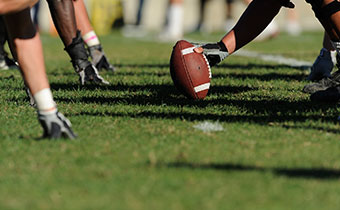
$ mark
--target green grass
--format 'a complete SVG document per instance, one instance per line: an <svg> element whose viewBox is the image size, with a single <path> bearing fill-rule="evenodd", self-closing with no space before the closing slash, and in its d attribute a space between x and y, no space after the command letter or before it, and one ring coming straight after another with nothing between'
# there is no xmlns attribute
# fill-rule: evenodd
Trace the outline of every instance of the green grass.
<svg viewBox="0 0 340 210"><path fill-rule="evenodd" d="M301 93L308 71L250 58L231 56L218 67L213 68L212 86L208 97L202 101L193 101L182 97L172 85L168 65L172 44L151 42L124 38L116 33L101 38L108 58L120 69L117 73L102 72L103 77L110 81L110 86L89 86L84 88L78 87L78 77L74 72L59 39L43 36L47 69L54 96L61 111L72 121L74 130L80 137L74 141L63 140L57 141L39 140L42 130L39 125L33 108L28 105L19 71L0 71L0 148L0 209L209 209L336 209L340 204L340 146L339 139L340 127L337 121L339 110L336 104L318 104L310 102L309 95ZM284 34L273 40L262 43L251 43L246 49L264 53L278 54L312 62L321 47L322 33L307 33L300 37L290 37ZM205 133L192 127L203 121L218 122L224 127L224 131ZM192 33L188 38L194 40L218 40L222 34L214 34L208 37Z"/></svg>

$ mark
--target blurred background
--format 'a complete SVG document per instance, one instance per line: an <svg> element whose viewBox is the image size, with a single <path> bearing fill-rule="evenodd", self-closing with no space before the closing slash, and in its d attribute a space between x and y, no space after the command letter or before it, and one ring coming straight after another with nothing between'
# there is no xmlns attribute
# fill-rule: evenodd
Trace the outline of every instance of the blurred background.
<svg viewBox="0 0 340 210"><path fill-rule="evenodd" d="M170 1L166 0L83 0L86 4L91 21L98 35L104 35L109 33L113 28L121 29L126 36L145 36L149 33L156 33L161 32L169 22L169 9ZM201 0L183 0L181 4L182 9L181 18L182 23L177 26L182 29L182 34L198 31L205 33L211 33L217 31L225 31L231 28L231 27L239 17L246 7L248 1L242 0L227 1L225 0L206 0L202 2ZM309 31L322 30L321 26L316 19L308 4L303 1L294 1L296 7L292 13L290 9L282 9L280 13L276 18L276 28L281 32L285 31L297 36L303 31ZM37 22L41 31L52 34L56 34L51 20L46 1L40 1L40 7L37 14ZM180 37L173 37L174 39Z"/></svg>

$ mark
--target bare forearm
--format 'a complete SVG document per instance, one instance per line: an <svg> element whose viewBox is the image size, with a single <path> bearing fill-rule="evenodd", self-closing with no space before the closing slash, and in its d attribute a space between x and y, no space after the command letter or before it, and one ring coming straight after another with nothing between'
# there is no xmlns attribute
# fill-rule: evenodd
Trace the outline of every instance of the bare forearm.
<svg viewBox="0 0 340 210"><path fill-rule="evenodd" d="M45 71L45 68L43 56L43 51L41 43L39 34L36 30L30 18L30 13L29 9L26 9L21 12L9 15L5 15L4 19L7 26L13 52L18 62L23 75L24 79L30 90L33 95L40 90L45 88L49 88L49 85Z"/></svg>
<svg viewBox="0 0 340 210"><path fill-rule="evenodd" d="M53 20L59 34L59 35L63 42L65 47L71 44L72 43L72 39L76 37L77 29L75 14L74 8L72 0L47 0Z"/></svg>
<svg viewBox="0 0 340 210"><path fill-rule="evenodd" d="M74 0L74 5L76 20L77 26L80 31L81 31L82 35L83 35L93 30L93 29L90 22L86 8L83 0Z"/></svg>

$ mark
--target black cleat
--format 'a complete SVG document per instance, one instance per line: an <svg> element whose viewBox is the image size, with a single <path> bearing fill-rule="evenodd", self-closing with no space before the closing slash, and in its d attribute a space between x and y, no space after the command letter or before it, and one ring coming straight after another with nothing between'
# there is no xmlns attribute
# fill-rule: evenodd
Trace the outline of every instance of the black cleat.
<svg viewBox="0 0 340 210"><path fill-rule="evenodd" d="M8 57L6 52L6 54L2 55L0 55L0 70L18 69L18 66L16 62Z"/></svg>
<svg viewBox="0 0 340 210"><path fill-rule="evenodd" d="M303 89L303 92L312 94L319 91L323 91L329 88L336 87L340 85L340 70L338 70L331 75L331 77L327 77L320 80L319 82L311 84L306 85Z"/></svg>
<svg viewBox="0 0 340 210"><path fill-rule="evenodd" d="M330 103L335 103L339 101L340 99L340 86L336 86L338 87L331 87L325 90L318 91L314 93L310 96L311 101L317 102Z"/></svg>

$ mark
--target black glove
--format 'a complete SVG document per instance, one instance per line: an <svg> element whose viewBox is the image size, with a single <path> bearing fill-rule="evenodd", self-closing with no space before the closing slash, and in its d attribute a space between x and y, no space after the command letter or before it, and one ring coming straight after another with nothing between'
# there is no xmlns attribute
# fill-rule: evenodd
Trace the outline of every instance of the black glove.
<svg viewBox="0 0 340 210"><path fill-rule="evenodd" d="M222 41L216 43L198 44L194 44L194 46L203 48L203 53L206 57L211 67L216 65L222 61L229 55L228 51L226 47Z"/></svg>
<svg viewBox="0 0 340 210"><path fill-rule="evenodd" d="M72 40L72 43L65 48L71 58L71 61L75 70L79 75L79 79L82 86L83 85L87 82L101 83L106 84L110 84L100 76L95 66L94 67L88 59L88 56L84 43L82 39L79 30L76 37Z"/></svg>

